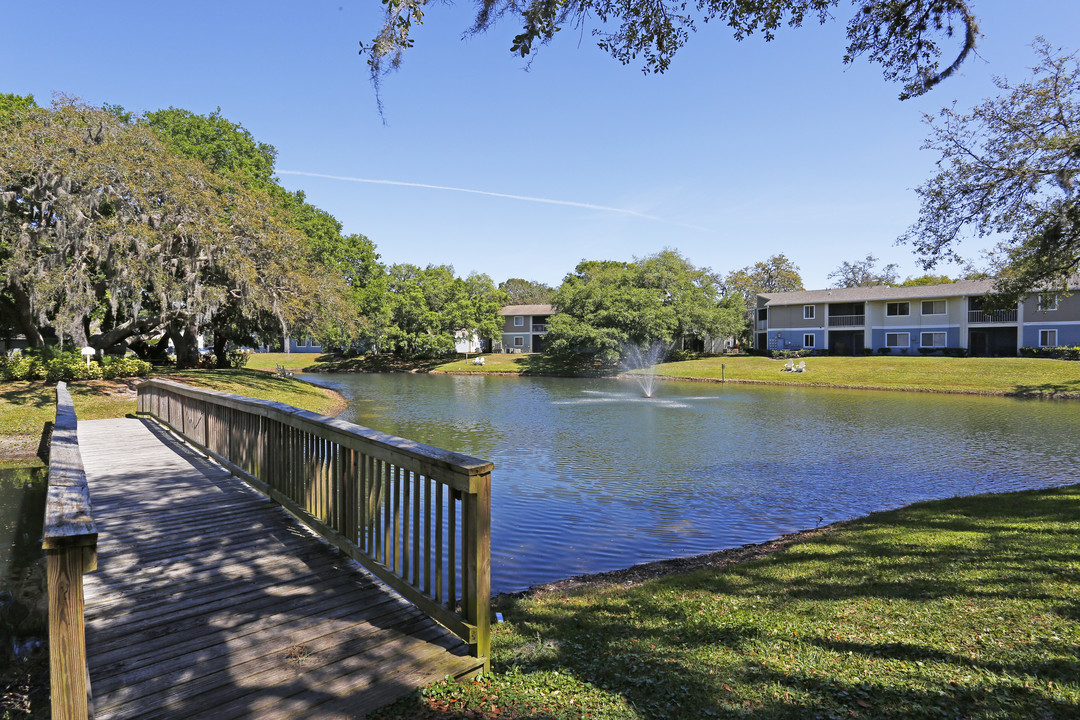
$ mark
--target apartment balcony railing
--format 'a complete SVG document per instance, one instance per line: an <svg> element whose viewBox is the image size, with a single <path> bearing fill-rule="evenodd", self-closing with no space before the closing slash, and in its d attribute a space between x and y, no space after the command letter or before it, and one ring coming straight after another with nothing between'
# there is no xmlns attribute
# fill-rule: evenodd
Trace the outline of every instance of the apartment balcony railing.
<svg viewBox="0 0 1080 720"><path fill-rule="evenodd" d="M1016 322L1018 317L1017 309L1011 310L988 311L978 310L968 310L968 323L1005 323Z"/></svg>
<svg viewBox="0 0 1080 720"><path fill-rule="evenodd" d="M543 323L532 323L532 332L537 333L547 333L547 324Z"/></svg>
<svg viewBox="0 0 1080 720"><path fill-rule="evenodd" d="M844 327L861 326L865 324L865 314L859 314L857 315L841 315L829 316L828 323L830 327Z"/></svg>
<svg viewBox="0 0 1080 720"><path fill-rule="evenodd" d="M758 320L756 326L758 331L763 331L768 329L768 320Z"/></svg>

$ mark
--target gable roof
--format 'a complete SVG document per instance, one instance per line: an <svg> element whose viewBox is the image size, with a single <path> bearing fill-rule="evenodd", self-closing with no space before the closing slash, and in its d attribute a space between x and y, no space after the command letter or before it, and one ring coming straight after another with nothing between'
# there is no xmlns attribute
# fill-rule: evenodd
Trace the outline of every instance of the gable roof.
<svg viewBox="0 0 1080 720"><path fill-rule="evenodd" d="M757 296L766 300L765 306L826 303L825 302L841 303L890 300L900 300L984 295L993 291L994 280L961 280L954 283L933 285L892 287L888 286L858 287L772 293L762 293Z"/></svg>
<svg viewBox="0 0 1080 720"><path fill-rule="evenodd" d="M499 310L498 314L503 316L516 315L551 315L556 313L553 306L549 304L530 304L526 305L508 305Z"/></svg>

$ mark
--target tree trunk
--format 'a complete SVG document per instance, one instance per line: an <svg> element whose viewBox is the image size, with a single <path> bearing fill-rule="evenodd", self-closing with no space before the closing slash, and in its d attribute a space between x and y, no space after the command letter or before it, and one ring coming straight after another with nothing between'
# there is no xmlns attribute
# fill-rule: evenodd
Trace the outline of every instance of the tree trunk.
<svg viewBox="0 0 1080 720"><path fill-rule="evenodd" d="M227 341L222 333L215 333L214 338L214 352L216 359L216 364L218 368L229 368L227 352Z"/></svg>
<svg viewBox="0 0 1080 720"><path fill-rule="evenodd" d="M8 289L14 302L11 303L16 326L25 337L29 346L33 348L41 348L44 344L44 339L34 320L28 297L21 287L9 284Z"/></svg>
<svg viewBox="0 0 1080 720"><path fill-rule="evenodd" d="M178 368L195 367L199 360L197 330L193 324L188 324L180 328L173 328L171 332L173 343L176 349L176 363Z"/></svg>

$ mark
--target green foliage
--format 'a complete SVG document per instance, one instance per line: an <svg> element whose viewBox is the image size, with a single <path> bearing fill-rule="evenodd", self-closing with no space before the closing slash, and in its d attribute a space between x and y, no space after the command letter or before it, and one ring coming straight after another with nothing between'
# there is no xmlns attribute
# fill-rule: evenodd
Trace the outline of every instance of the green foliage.
<svg viewBox="0 0 1080 720"><path fill-rule="evenodd" d="M951 284L956 281L946 275L925 274L917 277L909 277L902 282L899 286L926 286L944 284ZM967 278L971 280L976 278Z"/></svg>
<svg viewBox="0 0 1080 720"><path fill-rule="evenodd" d="M433 357L454 352L455 333L462 331L488 339L500 336L502 324L497 312L505 303L505 293L497 289L488 275L472 274L464 279L456 277L450 265L430 265L423 269L411 264L396 264L388 267L385 303L386 311L386 325L383 329L382 343L385 348L405 357Z"/></svg>
<svg viewBox="0 0 1080 720"><path fill-rule="evenodd" d="M1038 59L1030 80L1014 86L1003 78L995 81L1001 93L963 114L952 108L942 109L939 119L926 117L932 134L923 147L940 152L939 172L916 190L921 200L920 219L899 239L912 245L928 270L941 261L961 261L956 246L967 236L1003 238L994 251L995 288L1000 304L1010 305L1034 289L1066 286L1080 267L1080 209L1077 178L1080 173L1080 134L1080 60L1076 54L1066 55L1039 38L1034 45Z"/></svg>
<svg viewBox="0 0 1080 720"><path fill-rule="evenodd" d="M670 249L629 263L606 261L583 261L567 276L557 292L554 303L558 311L549 321L545 352L555 357L591 356L605 363L618 363L629 345L671 344L684 337L722 337L735 333L742 324L742 299L733 297L722 298L718 281L708 268L697 268L676 251Z"/></svg>
<svg viewBox="0 0 1080 720"><path fill-rule="evenodd" d="M1020 348L1019 352L1022 357L1039 358L1048 358L1075 361L1080 361L1080 346L1033 347L1025 347Z"/></svg>
<svg viewBox="0 0 1080 720"><path fill-rule="evenodd" d="M183 156L200 160L215 174L237 177L245 184L267 188L274 184L273 173L277 150L271 145L256 141L246 128L223 117L219 108L207 116L197 115L187 110L172 107L145 114L145 120L156 135Z"/></svg>
<svg viewBox="0 0 1080 720"><path fill-rule="evenodd" d="M499 284L499 289L506 293L507 298L506 303L513 305L546 304L551 304L555 294L555 289L544 283L517 278L511 278Z"/></svg>
<svg viewBox="0 0 1080 720"><path fill-rule="evenodd" d="M599 47L622 64L641 61L643 72L663 73L700 24L728 25L737 41L759 32L768 42L782 26L800 27L807 21L827 22L839 0L705 0L692 4L638 0L580 0L521 2L514 0L480 0L472 33L486 32L508 16L520 23L521 32L512 38L510 52L525 58L567 26L580 30L590 27ZM855 11L847 27L848 44L843 62L849 63L861 55L882 66L886 79L902 83L901 99L919 95L956 71L975 46L978 35L977 20L969 10L967 0L854 0ZM382 76L400 65L405 50L413 45L412 26L422 24L427 0L381 0L386 9L383 27L368 47L361 43L377 91ZM941 69L942 41L956 46L954 61Z"/></svg>
<svg viewBox="0 0 1080 720"><path fill-rule="evenodd" d="M894 263L887 264L880 270L876 268L877 258L872 254L868 254L864 260L852 262L845 261L833 272L829 273L828 277L835 280L834 287L849 288L857 287L888 286L896 285L898 278L898 265Z"/></svg>
<svg viewBox="0 0 1080 720"><path fill-rule="evenodd" d="M132 377L147 377L153 368L150 363L134 357L122 357L118 358L106 356L104 361L103 374L104 379L114 379Z"/></svg>
<svg viewBox="0 0 1080 720"><path fill-rule="evenodd" d="M944 718L1076 718L1080 705L1075 649L1080 633L1075 599L1080 587L1074 559L1080 552L1080 536L1076 532L1080 487L1070 487L927 502L709 557L696 570L630 582L619 576L582 582L576 588L550 587L495 599L506 622L493 626L492 674L463 683L438 683L373 715L384 720L475 717L672 719L696 718L940 720Z"/></svg>

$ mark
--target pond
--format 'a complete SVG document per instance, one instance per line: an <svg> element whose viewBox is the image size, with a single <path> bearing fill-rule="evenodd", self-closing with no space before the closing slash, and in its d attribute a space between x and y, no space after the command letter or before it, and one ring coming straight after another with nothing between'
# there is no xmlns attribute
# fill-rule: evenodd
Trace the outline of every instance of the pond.
<svg viewBox="0 0 1080 720"><path fill-rule="evenodd" d="M1075 454L1079 405L1074 402L915 393L854 391L693 383L661 383L655 399L645 399L632 383L610 380L397 374L307 375L304 379L342 392L350 406L341 418L386 432L493 461L492 508L492 584L494 591L513 591L575 575L622 568L642 562L712 552L927 499L1062 485L1080 481L1080 461Z"/></svg>
<svg viewBox="0 0 1080 720"><path fill-rule="evenodd" d="M0 468L0 667L15 660L26 660L43 650L47 627L46 567L42 547L42 536L47 488L47 470L43 468Z"/></svg>

